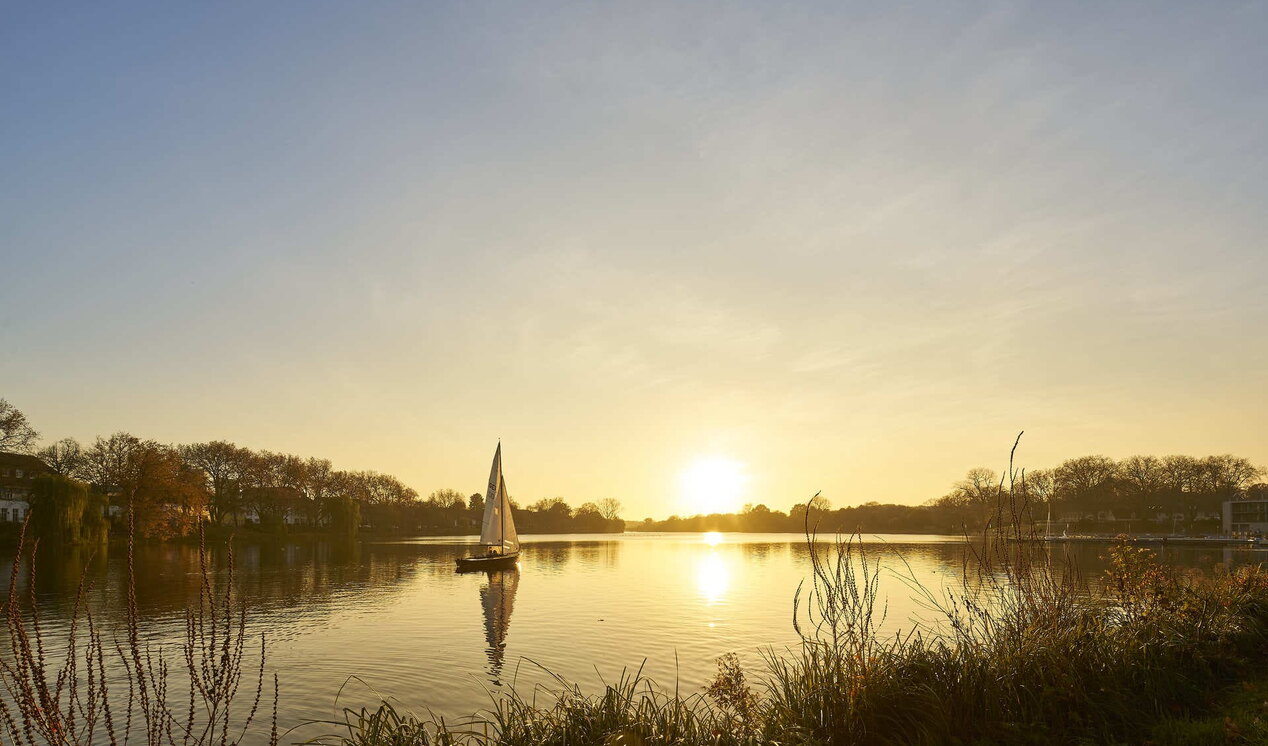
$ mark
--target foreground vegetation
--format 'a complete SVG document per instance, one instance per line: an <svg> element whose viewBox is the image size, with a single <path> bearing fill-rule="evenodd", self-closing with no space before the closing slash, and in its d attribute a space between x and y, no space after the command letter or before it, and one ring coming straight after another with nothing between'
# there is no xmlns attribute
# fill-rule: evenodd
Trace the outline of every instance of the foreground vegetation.
<svg viewBox="0 0 1268 746"><path fill-rule="evenodd" d="M89 599L92 590L82 580L74 594L74 609L68 626L59 635L43 627L36 593L39 541L27 542L24 523L1 612L6 628L0 660L0 744L19 746L91 746L102 743L155 745L279 744L277 721L278 679L266 675L264 643L247 639L247 608L236 593L231 560L229 576L218 583L211 572L205 543L199 545L199 595L197 605L184 611L184 639L172 649L153 644L138 609L134 553L135 517L130 514L125 615L122 629L109 629L92 614ZM24 599L18 588L25 563L29 595Z"/></svg>
<svg viewBox="0 0 1268 746"><path fill-rule="evenodd" d="M1268 678L1256 678L1237 682L1213 693L1210 703L1204 713L1175 715L1164 718L1153 725L1149 740L1156 746L1226 746L1230 744L1268 744Z"/></svg>

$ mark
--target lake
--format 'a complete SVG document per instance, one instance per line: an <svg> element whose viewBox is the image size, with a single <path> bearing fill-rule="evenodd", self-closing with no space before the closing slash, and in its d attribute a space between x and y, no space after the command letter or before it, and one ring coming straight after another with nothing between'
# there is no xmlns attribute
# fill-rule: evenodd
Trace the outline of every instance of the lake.
<svg viewBox="0 0 1268 746"><path fill-rule="evenodd" d="M347 682L341 705L372 704L378 695L393 698L408 709L456 718L490 706L491 698L513 684L523 692L550 680L547 670L592 690L638 666L664 686L698 693L716 671L716 657L734 651L749 666L760 667L762 649L796 644L792 622L794 590L810 571L805 539L795 534L626 534L620 535L525 536L519 572L456 574L453 559L470 552L473 536L369 541L347 547L305 540L236 546L237 583L251 607L251 630L268 638L270 669L280 674L282 726L333 717L337 692ZM889 606L883 629L894 630L931 617L896 574L909 573L931 589L959 581L964 554L962 538L891 535L865 538L882 562L881 587ZM99 619L120 620L124 604L126 559L119 548L95 555L83 576L86 550L41 554L36 583L47 632L64 630L74 590L82 577L92 583L91 603ZM183 631L183 608L198 597L198 555L195 546L164 544L138 548L138 605L154 640L177 641ZM1222 548L1166 548L1164 559L1194 569L1257 562L1268 556L1260 550ZM1088 577L1102 573L1106 546L1072 546L1074 559ZM226 555L222 547L214 553L218 572L225 573Z"/></svg>

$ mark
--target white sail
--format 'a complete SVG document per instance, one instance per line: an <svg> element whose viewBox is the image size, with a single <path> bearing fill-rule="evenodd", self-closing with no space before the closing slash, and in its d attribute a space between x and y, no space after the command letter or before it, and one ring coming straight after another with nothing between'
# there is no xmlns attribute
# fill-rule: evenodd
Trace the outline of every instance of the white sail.
<svg viewBox="0 0 1268 746"><path fill-rule="evenodd" d="M497 547L506 554L518 550L518 538L510 508L510 503L501 468L500 442L493 460L485 499L484 512L480 541L482 545Z"/></svg>
<svg viewBox="0 0 1268 746"><path fill-rule="evenodd" d="M500 500L504 514L503 537L503 547L505 552L513 552L518 551L519 547L518 536L514 522L511 508L509 494L506 492L504 480L501 489Z"/></svg>

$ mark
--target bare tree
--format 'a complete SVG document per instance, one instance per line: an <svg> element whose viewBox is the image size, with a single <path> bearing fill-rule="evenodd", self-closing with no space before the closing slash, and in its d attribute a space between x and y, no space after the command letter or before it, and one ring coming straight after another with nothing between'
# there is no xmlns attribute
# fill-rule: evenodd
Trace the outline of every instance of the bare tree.
<svg viewBox="0 0 1268 746"><path fill-rule="evenodd" d="M369 522L377 528L385 528L395 530L413 528L416 524L417 513L413 508L418 505L418 495L416 491L406 486L393 476L366 471L350 473L348 479L362 504L363 514Z"/></svg>
<svg viewBox="0 0 1268 746"><path fill-rule="evenodd" d="M417 503L419 497L416 491L403 484L400 480L393 476L374 472L363 472L369 492L371 504L396 505L406 505Z"/></svg>
<svg viewBox="0 0 1268 746"><path fill-rule="evenodd" d="M286 522L288 515L311 517L316 513L310 497L311 484L308 478L308 463L297 456L267 451L251 452L244 458L241 479L242 491L241 502L244 507L254 511L256 518L263 524L279 526Z"/></svg>
<svg viewBox="0 0 1268 746"><path fill-rule="evenodd" d="M325 459L309 458L305 463L304 469L307 482L307 492L312 499L320 500L333 494L336 486L335 472L330 461Z"/></svg>
<svg viewBox="0 0 1268 746"><path fill-rule="evenodd" d="M1198 480L1202 491L1230 498L1239 494L1256 480L1264 472L1247 459L1226 454L1218 456L1209 456L1201 460L1198 466Z"/></svg>
<svg viewBox="0 0 1268 746"><path fill-rule="evenodd" d="M623 508L621 502L613 498L604 498L598 501L599 510L605 519L610 520L614 520L618 519Z"/></svg>
<svg viewBox="0 0 1268 746"><path fill-rule="evenodd" d="M332 488L339 497L347 498L364 505L370 503L370 495L364 472L335 471L331 475Z"/></svg>
<svg viewBox="0 0 1268 746"><path fill-rule="evenodd" d="M333 519L334 513L339 511L338 505L342 504L341 497L338 493L339 484L334 470L330 461L325 459L309 458L305 463L305 471L309 501L310 520L315 523L327 523Z"/></svg>
<svg viewBox="0 0 1268 746"><path fill-rule="evenodd" d="M32 450L39 435L30 425L22 412L14 407L5 400L0 397L0 451L9 451L23 453L28 453Z"/></svg>
<svg viewBox="0 0 1268 746"><path fill-rule="evenodd" d="M1117 475L1117 464L1111 459L1104 456L1096 455L1067 460L1055 469L1053 474L1058 490L1066 494L1075 495L1087 493L1101 486Z"/></svg>
<svg viewBox="0 0 1268 746"><path fill-rule="evenodd" d="M527 506L528 510L542 513L553 512L561 514L566 517L572 515L572 509L562 497L551 497L549 498L542 498Z"/></svg>
<svg viewBox="0 0 1268 746"><path fill-rule="evenodd" d="M73 477L80 476L85 459L83 450L79 442L72 438L65 438L39 450L36 454L48 467L51 471L62 476Z"/></svg>
<svg viewBox="0 0 1268 746"><path fill-rule="evenodd" d="M1200 471L1198 460L1190 456L1172 455L1163 458L1161 466L1165 487L1176 492L1189 492L1196 489Z"/></svg>
<svg viewBox="0 0 1268 746"><path fill-rule="evenodd" d="M965 478L955 483L951 492L937 501L939 504L958 507L979 506L989 505L996 494L1000 484L998 475L993 470L982 467L976 467L967 472Z"/></svg>
<svg viewBox="0 0 1268 746"><path fill-rule="evenodd" d="M1033 503L1046 503L1052 499L1054 492L1054 480L1051 470L1036 470L1024 472L1024 486L1027 492L1026 497Z"/></svg>
<svg viewBox="0 0 1268 746"><path fill-rule="evenodd" d="M212 522L218 524L227 516L238 510L241 484L245 469L251 456L250 451L224 441L212 441L181 446L179 450L182 457L189 466L200 471L205 477L211 496L208 508Z"/></svg>
<svg viewBox="0 0 1268 746"><path fill-rule="evenodd" d="M1164 487L1166 480L1163 461L1154 456L1141 456L1137 455L1124 460L1118 464L1118 476L1138 494L1150 495L1157 492Z"/></svg>
<svg viewBox="0 0 1268 746"><path fill-rule="evenodd" d="M459 491L451 489L440 489L434 491L426 498L425 503L434 507L447 510L453 510L466 509L467 501Z"/></svg>
<svg viewBox="0 0 1268 746"><path fill-rule="evenodd" d="M142 446L140 439L126 432L117 432L106 438L97 437L93 445L83 453L84 458L81 470L83 476L105 494L110 495L120 490L129 473L129 460L132 454Z"/></svg>

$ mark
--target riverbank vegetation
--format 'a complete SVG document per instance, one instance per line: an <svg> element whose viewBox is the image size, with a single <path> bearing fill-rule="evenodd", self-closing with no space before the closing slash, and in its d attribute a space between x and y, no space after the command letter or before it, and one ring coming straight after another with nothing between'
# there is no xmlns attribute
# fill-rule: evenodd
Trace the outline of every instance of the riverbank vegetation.
<svg viewBox="0 0 1268 746"><path fill-rule="evenodd" d="M1213 533L1221 530L1221 509L1223 501L1250 498L1268 499L1268 484L1259 482L1268 472L1245 458L1228 455L1197 457L1177 455L1165 457L1135 456L1118 461L1098 455L1070 459L1054 468L1025 473L1025 488L1028 499L1035 508L1030 518L1043 530L1097 533ZM944 495L917 506L872 502L835 509L825 500L795 506L788 512L773 510L764 504L747 504L741 513L679 517L628 524L628 531L688 531L800 532L807 509L822 525L869 533L914 533L957 534L980 531L991 517L997 495L1011 489L996 471L974 467Z"/></svg>

